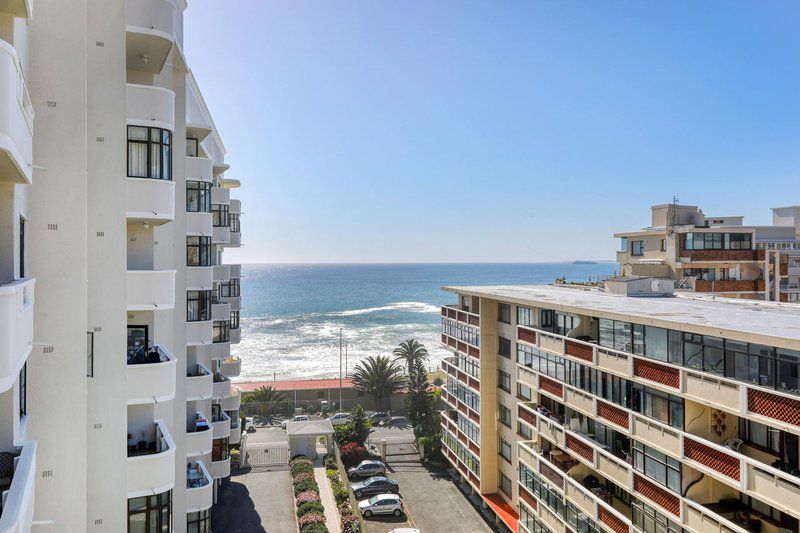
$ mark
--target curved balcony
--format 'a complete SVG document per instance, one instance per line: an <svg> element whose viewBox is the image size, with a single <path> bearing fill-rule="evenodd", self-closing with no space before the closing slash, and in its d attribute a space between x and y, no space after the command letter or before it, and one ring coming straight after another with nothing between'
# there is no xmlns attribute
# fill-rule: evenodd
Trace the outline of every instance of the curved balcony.
<svg viewBox="0 0 800 533"><path fill-rule="evenodd" d="M174 220L175 192L175 183L169 180L127 177L126 192L126 208L128 221L147 221L157 226Z"/></svg>
<svg viewBox="0 0 800 533"><path fill-rule="evenodd" d="M223 375L219 373L215 373L213 376L214 381L213 384L213 392L212 397L215 399L222 399L231 396L231 384L230 379Z"/></svg>
<svg viewBox="0 0 800 533"><path fill-rule="evenodd" d="M236 328L234 329L230 329L229 332L229 336L230 344L236 344L240 343L241 339L241 328ZM237 376L233 376L231 377L235 377Z"/></svg>
<svg viewBox="0 0 800 533"><path fill-rule="evenodd" d="M181 16L178 12L175 4L169 0L127 0L126 5L126 56L128 69L156 73L160 73L175 41L179 44L182 39Z"/></svg>
<svg viewBox="0 0 800 533"><path fill-rule="evenodd" d="M228 244L230 241L230 236L231 234L229 226L214 226L213 229L212 240L212 244Z"/></svg>
<svg viewBox="0 0 800 533"><path fill-rule="evenodd" d="M225 188L219 187L211 187L211 204L217 204L230 205L230 190Z"/></svg>
<svg viewBox="0 0 800 533"><path fill-rule="evenodd" d="M226 302L221 302L217 303L212 303L212 321L230 321L230 310L231 312L230 304Z"/></svg>
<svg viewBox="0 0 800 533"><path fill-rule="evenodd" d="M241 403L241 395L239 387L231 386L231 395L225 398L220 401L221 408L226 411L232 411L239 410Z"/></svg>
<svg viewBox="0 0 800 533"><path fill-rule="evenodd" d="M191 346L211 344L213 339L213 323L210 321L187 322L186 325L187 329L186 336L187 345L193 345Z"/></svg>
<svg viewBox="0 0 800 533"><path fill-rule="evenodd" d="M213 236L213 219L211 213L197 212L186 212L186 234L190 235Z"/></svg>
<svg viewBox="0 0 800 533"><path fill-rule="evenodd" d="M238 377L241 372L241 361L240 357L236 356L231 356L222 361L220 369L221 373L229 378Z"/></svg>
<svg viewBox="0 0 800 533"><path fill-rule="evenodd" d="M212 359L227 359L230 355L230 342L213 342L211 349L211 355Z"/></svg>
<svg viewBox="0 0 800 533"><path fill-rule="evenodd" d="M213 130L211 126L203 122L197 122L190 120L187 116L186 133L187 138L195 139L202 142ZM189 95L187 91L187 99Z"/></svg>
<svg viewBox="0 0 800 533"><path fill-rule="evenodd" d="M210 159L203 157L194 157L186 156L186 181L202 181L211 182L213 177L213 163Z"/></svg>
<svg viewBox="0 0 800 533"><path fill-rule="evenodd" d="M35 278L16 281L0 287L0 392L10 389L14 384L21 369L31 352L33 343L34 293Z"/></svg>
<svg viewBox="0 0 800 533"><path fill-rule="evenodd" d="M234 445L239 443L241 439L241 428L238 422L236 428L232 426L230 430L230 435L228 441L230 445Z"/></svg>
<svg viewBox="0 0 800 533"><path fill-rule="evenodd" d="M236 311L241 309L241 301L239 296L235 296L231 297L221 297L220 300L226 303L230 304L231 311Z"/></svg>
<svg viewBox="0 0 800 533"><path fill-rule="evenodd" d="M210 508L213 503L213 478L206 468L202 461L198 461L187 468L187 483L186 487L187 497L187 513L201 511Z"/></svg>
<svg viewBox="0 0 800 533"><path fill-rule="evenodd" d="M241 231L231 231L229 234L229 240L226 246L233 247L241 247Z"/></svg>
<svg viewBox="0 0 800 533"><path fill-rule="evenodd" d="M230 201L229 208L229 212L232 214L241 214L241 200L239 199L235 199L231 198Z"/></svg>
<svg viewBox="0 0 800 533"><path fill-rule="evenodd" d="M214 269L213 280L218 283L227 282L230 278L230 265L216 265L212 268Z"/></svg>
<svg viewBox="0 0 800 533"><path fill-rule="evenodd" d="M230 278L240 278L242 277L241 272L241 264L231 264L229 265L230 271Z"/></svg>
<svg viewBox="0 0 800 533"><path fill-rule="evenodd" d="M187 401L209 400L213 395L213 373L205 365L198 363L193 371L187 372L186 393L186 397Z"/></svg>
<svg viewBox="0 0 800 533"><path fill-rule="evenodd" d="M194 456L205 455L212 451L213 443L213 430L207 419L203 413L198 412L194 422L187 427L186 440L186 455L190 457Z"/></svg>
<svg viewBox="0 0 800 533"><path fill-rule="evenodd" d="M128 83L126 95L127 123L131 125L156 127L174 131L175 104L175 93L168 89L156 86L133 84Z"/></svg>
<svg viewBox="0 0 800 533"><path fill-rule="evenodd" d="M241 184L240 180L235 178L220 177L219 180L223 187L229 189L240 188Z"/></svg>
<svg viewBox="0 0 800 533"><path fill-rule="evenodd" d="M174 308L175 300L175 270L127 270L127 311L162 310Z"/></svg>
<svg viewBox="0 0 800 533"><path fill-rule="evenodd" d="M223 460L212 462L211 467L211 473L214 479L222 479L230 476L230 457Z"/></svg>
<svg viewBox="0 0 800 533"><path fill-rule="evenodd" d="M0 182L5 181L22 184L32 184L32 146L34 113L16 51L13 46L4 40L0 40L0 110Z"/></svg>
<svg viewBox="0 0 800 533"><path fill-rule="evenodd" d="M175 377L177 360L171 353L160 346L154 345L150 352L141 354L142 361L138 362L129 356L126 372L127 390L127 405L137 404L156 403L172 400L175 396Z"/></svg>
<svg viewBox="0 0 800 533"><path fill-rule="evenodd" d="M34 510L36 469L36 441L30 441L23 444L18 456L14 460L13 472L9 487L2 492L2 511L0 515L0 532L30 532Z"/></svg>
<svg viewBox="0 0 800 533"><path fill-rule="evenodd" d="M230 436L231 424L231 420L228 414L223 411L218 418L212 422L213 435L213 439L226 438Z"/></svg>
<svg viewBox="0 0 800 533"><path fill-rule="evenodd" d="M210 267L186 267L186 286L187 290L213 290L213 268L209 266Z"/></svg>
<svg viewBox="0 0 800 533"><path fill-rule="evenodd" d="M162 420L155 420L155 448L144 451L134 451L129 449L127 461L127 499L165 492L173 488L175 481L175 454L176 446Z"/></svg>

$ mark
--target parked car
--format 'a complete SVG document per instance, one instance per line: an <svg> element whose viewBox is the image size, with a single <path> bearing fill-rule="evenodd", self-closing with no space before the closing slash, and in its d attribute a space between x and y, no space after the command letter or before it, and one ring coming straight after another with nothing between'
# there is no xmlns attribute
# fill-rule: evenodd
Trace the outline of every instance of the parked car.
<svg viewBox="0 0 800 533"><path fill-rule="evenodd" d="M366 518L370 517L374 514L390 514L399 517L403 512L402 500L400 496L395 494L380 494L372 497L367 500L361 501L358 506L360 513Z"/></svg>
<svg viewBox="0 0 800 533"><path fill-rule="evenodd" d="M370 416L370 418L374 424L378 424L385 423L391 420L392 416L389 412L376 412Z"/></svg>
<svg viewBox="0 0 800 533"><path fill-rule="evenodd" d="M422 532L418 529L414 528L395 528L397 529L390 530L389 533L420 533Z"/></svg>
<svg viewBox="0 0 800 533"><path fill-rule="evenodd" d="M256 431L256 427L255 426L253 417L246 417L245 424L245 430L247 433L251 433Z"/></svg>
<svg viewBox="0 0 800 533"><path fill-rule="evenodd" d="M333 426L343 425L349 423L349 413L338 413L333 415L328 419Z"/></svg>
<svg viewBox="0 0 800 533"><path fill-rule="evenodd" d="M379 475L385 474L386 470L384 463L374 460L364 460L358 465L347 470L348 478L352 480Z"/></svg>
<svg viewBox="0 0 800 533"><path fill-rule="evenodd" d="M397 481L387 478L384 476L373 476L362 482L358 483L354 483L351 487L355 496L358 498L368 495L382 494L387 493L399 493L399 485Z"/></svg>
<svg viewBox="0 0 800 533"><path fill-rule="evenodd" d="M289 421L293 422L304 421L308 421L309 417L306 415L296 415L290 420L283 421L280 426L284 429L287 429L287 424Z"/></svg>

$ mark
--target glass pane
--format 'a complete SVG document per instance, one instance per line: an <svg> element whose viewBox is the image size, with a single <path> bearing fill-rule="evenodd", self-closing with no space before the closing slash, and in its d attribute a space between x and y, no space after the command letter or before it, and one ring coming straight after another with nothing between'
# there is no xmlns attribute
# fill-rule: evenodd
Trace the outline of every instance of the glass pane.
<svg viewBox="0 0 800 533"><path fill-rule="evenodd" d="M163 164L164 168L163 179L171 180L171 147L166 145L162 146L163 160Z"/></svg>
<svg viewBox="0 0 800 533"><path fill-rule="evenodd" d="M148 141L148 128L144 127L130 126L128 128L128 140Z"/></svg>
<svg viewBox="0 0 800 533"><path fill-rule="evenodd" d="M160 151L160 145L156 144L150 144L150 153L151 157L150 166L150 172L149 176L153 178L161 178Z"/></svg>
<svg viewBox="0 0 800 533"><path fill-rule="evenodd" d="M147 177L147 144L130 142L128 144L128 175L134 177Z"/></svg>

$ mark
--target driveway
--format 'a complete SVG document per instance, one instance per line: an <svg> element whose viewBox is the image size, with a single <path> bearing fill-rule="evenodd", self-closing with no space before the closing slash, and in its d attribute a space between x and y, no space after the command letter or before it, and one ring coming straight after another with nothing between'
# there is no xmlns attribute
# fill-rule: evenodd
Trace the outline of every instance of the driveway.
<svg viewBox="0 0 800 533"><path fill-rule="evenodd" d="M283 533L296 531L296 524L294 514L294 501L289 470L267 472L247 473L231 476L229 483L223 483L219 490L218 503L212 508L212 530L216 533Z"/></svg>

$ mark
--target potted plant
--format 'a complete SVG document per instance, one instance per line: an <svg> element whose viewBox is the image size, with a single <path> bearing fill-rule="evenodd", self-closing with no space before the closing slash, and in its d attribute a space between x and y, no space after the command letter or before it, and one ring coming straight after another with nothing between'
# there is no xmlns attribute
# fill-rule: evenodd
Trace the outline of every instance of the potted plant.
<svg viewBox="0 0 800 533"><path fill-rule="evenodd" d="M140 430L140 432L141 437L137 444L138 444L138 450L141 451L145 451L147 447L146 434L144 429Z"/></svg>

